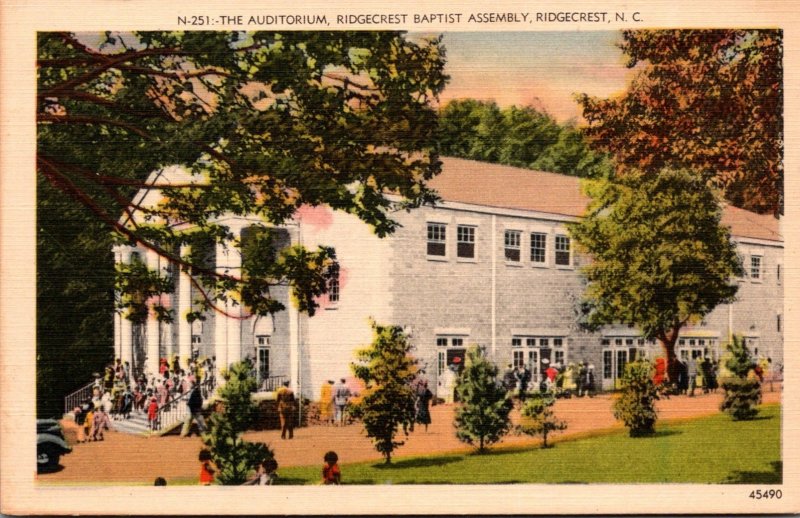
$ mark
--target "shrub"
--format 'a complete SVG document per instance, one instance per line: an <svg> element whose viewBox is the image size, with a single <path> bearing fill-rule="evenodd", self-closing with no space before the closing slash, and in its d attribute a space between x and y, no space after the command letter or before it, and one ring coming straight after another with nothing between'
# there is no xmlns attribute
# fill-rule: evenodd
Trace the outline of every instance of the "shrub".
<svg viewBox="0 0 800 518"><path fill-rule="evenodd" d="M498 369L484 357L480 348L473 346L467 351L464 370L458 378L456 393L461 404L457 409L455 418L456 434L458 439L469 444L478 444L479 451L483 451L487 445L497 442L508 432L510 424L509 415L512 405L511 399L507 397L507 391L497 382Z"/></svg>
<svg viewBox="0 0 800 518"><path fill-rule="evenodd" d="M240 485L248 479L248 475L266 460L274 458L274 453L265 443L251 443L242 439L241 435L252 423L255 417L257 408L251 400L251 393L256 389L256 380L252 376L252 363L246 360L231 365L229 369L222 374L226 382L219 390L222 411L211 416L209 423L210 432L203 435L203 441L210 451L212 458L218 469L216 480L223 485Z"/></svg>
<svg viewBox="0 0 800 518"><path fill-rule="evenodd" d="M553 410L555 399L551 393L534 393L526 401L521 411L523 418L522 422L518 428L519 431L528 435L541 435L543 439L542 447L547 449L548 445L547 440L549 434L554 431L566 430L567 426L566 422L557 419Z"/></svg>
<svg viewBox="0 0 800 518"><path fill-rule="evenodd" d="M371 438L375 447L384 457L386 463L390 463L393 451L405 442L394 440L399 426L413 424L415 396L410 384L416 374L416 361L410 354L411 346L401 327L395 326L381 326L372 321L374 333L373 343L368 347L357 352L358 362L351 365L354 375L365 382L366 389L363 400L352 408L351 415L356 415L362 420L367 436Z"/></svg>
<svg viewBox="0 0 800 518"><path fill-rule="evenodd" d="M724 396L721 409L732 416L733 420L749 420L754 418L758 413L757 405L761 402L761 387L757 378L749 378L748 375L755 365L744 339L740 336L734 336L732 342L727 345L730 356L724 365L731 374L723 379L721 385L724 391Z"/></svg>
<svg viewBox="0 0 800 518"><path fill-rule="evenodd" d="M613 407L614 418L622 421L629 430L629 437L639 437L654 434L657 415L655 403L659 398L659 392L652 379L654 370L653 364L646 360L639 360L627 364L621 383L623 388Z"/></svg>

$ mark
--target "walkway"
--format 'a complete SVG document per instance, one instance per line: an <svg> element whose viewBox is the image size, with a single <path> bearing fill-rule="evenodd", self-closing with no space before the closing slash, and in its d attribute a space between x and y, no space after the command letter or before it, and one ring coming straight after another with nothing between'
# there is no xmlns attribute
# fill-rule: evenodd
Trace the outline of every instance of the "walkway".
<svg viewBox="0 0 800 518"><path fill-rule="evenodd" d="M37 476L39 481L48 484L117 483L151 483L159 475L169 480L190 479L198 476L198 452L203 447L199 437L183 438L174 436L149 438L108 431L105 441L75 445L75 424L66 421L64 425L69 442L75 446L72 453L61 458L62 471ZM247 440L268 442L274 449L279 466L306 465L321 465L324 453L332 449L339 454L340 464L381 459L359 424L343 427L320 426L296 429L294 440L280 440L279 431L250 432L246 434ZM593 398L575 398L558 401L555 408L556 415L568 423L568 429L556 437L578 436L598 430L622 427L614 419L611 411L612 397L606 395ZM432 423L427 432L418 428L395 453L397 457L421 455L468 450L466 446L455 438L453 426L453 405L432 406ZM659 401L659 420L695 417L717 413L722 395L718 393L690 398L683 396ZM535 444L539 441L526 436L508 436L502 441L501 446ZM763 402L780 402L780 392L766 392Z"/></svg>

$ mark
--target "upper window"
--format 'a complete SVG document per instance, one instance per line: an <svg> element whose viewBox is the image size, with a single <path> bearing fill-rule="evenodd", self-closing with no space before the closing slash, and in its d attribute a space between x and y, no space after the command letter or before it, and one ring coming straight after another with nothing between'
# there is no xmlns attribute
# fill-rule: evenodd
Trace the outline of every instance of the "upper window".
<svg viewBox="0 0 800 518"><path fill-rule="evenodd" d="M752 280L757 281L761 281L761 275L762 257L754 255L750 259L750 276Z"/></svg>
<svg viewBox="0 0 800 518"><path fill-rule="evenodd" d="M459 225L457 228L457 256L460 258L475 258L475 227L463 225Z"/></svg>
<svg viewBox="0 0 800 518"><path fill-rule="evenodd" d="M562 235L557 235L555 238L555 265L568 266L570 265L570 237Z"/></svg>
<svg viewBox="0 0 800 518"><path fill-rule="evenodd" d="M521 231L506 230L504 239L505 243L505 259L508 261L519 262L521 257Z"/></svg>
<svg viewBox="0 0 800 518"><path fill-rule="evenodd" d="M335 252L332 255L333 262L328 266L328 300L332 303L338 303L340 299L340 266L336 258Z"/></svg>
<svg viewBox="0 0 800 518"><path fill-rule="evenodd" d="M428 223L427 228L427 255L432 256L446 256L446 225L438 223Z"/></svg>
<svg viewBox="0 0 800 518"><path fill-rule="evenodd" d="M270 344L270 337L265 335L261 335L257 336L257 345L262 346L269 346Z"/></svg>
<svg viewBox="0 0 800 518"><path fill-rule="evenodd" d="M538 263L542 264L546 262L546 234L542 233L531 233L530 237L531 239L531 261L534 263Z"/></svg>
<svg viewBox="0 0 800 518"><path fill-rule="evenodd" d="M776 266L776 281L778 285L780 285L782 280L782 266L779 262Z"/></svg>

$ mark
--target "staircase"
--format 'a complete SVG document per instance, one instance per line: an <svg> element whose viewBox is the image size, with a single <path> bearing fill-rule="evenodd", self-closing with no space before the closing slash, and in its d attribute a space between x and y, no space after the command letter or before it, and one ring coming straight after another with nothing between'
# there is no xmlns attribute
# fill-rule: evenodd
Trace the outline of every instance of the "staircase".
<svg viewBox="0 0 800 518"><path fill-rule="evenodd" d="M132 434L142 435L146 435L150 433L146 412L139 412L133 411L128 419L122 418L116 420L112 419L111 422L112 429L115 431Z"/></svg>

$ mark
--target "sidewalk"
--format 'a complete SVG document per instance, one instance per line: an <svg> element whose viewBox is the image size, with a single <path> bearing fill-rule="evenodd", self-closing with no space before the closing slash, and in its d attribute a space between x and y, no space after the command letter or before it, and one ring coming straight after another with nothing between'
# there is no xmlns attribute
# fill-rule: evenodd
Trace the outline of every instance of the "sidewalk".
<svg viewBox="0 0 800 518"><path fill-rule="evenodd" d="M160 475L168 480L198 477L198 453L203 446L199 437L183 438L174 436L149 438L114 432L106 433L106 441L75 445L75 424L65 421L64 426L69 443L73 445L73 452L61 458L63 469L57 472L39 475L38 481L45 484L118 483L150 483ZM364 434L360 423L344 427L320 426L296 429L294 439L281 441L279 430L245 433L247 440L266 442L274 449L279 466L308 465L321 465L324 452L331 450L337 451L341 464L383 459ZM419 427L405 439L405 444L396 450L394 458L471 450L456 439L453 426L454 405L439 405L431 408L432 422L427 432ZM611 409L612 399L608 394L592 398L577 398L558 400L555 407L556 415L567 422L568 430L554 435L555 439L584 435L593 431L622 427L614 420ZM719 393L693 397L677 396L658 402L659 420L695 417L717 413L723 394ZM537 444L539 440L524 436L509 435L495 447ZM781 392L764 392L764 403L780 402Z"/></svg>

